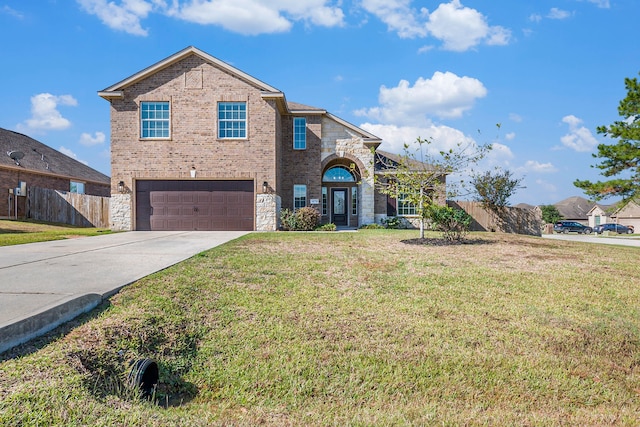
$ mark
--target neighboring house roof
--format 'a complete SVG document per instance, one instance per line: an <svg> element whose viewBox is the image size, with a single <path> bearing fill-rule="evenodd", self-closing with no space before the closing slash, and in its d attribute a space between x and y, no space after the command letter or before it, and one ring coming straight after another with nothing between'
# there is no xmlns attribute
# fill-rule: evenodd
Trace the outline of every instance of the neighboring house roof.
<svg viewBox="0 0 640 427"><path fill-rule="evenodd" d="M578 196L570 197L554 204L564 219L587 219L588 213L593 207L595 203Z"/></svg>
<svg viewBox="0 0 640 427"><path fill-rule="evenodd" d="M520 203L514 206L517 208L528 210L532 210L540 207L533 205L525 203Z"/></svg>
<svg viewBox="0 0 640 427"><path fill-rule="evenodd" d="M611 216L617 218L621 217L632 218L640 218L640 205L634 201L630 201L622 207L615 211Z"/></svg>
<svg viewBox="0 0 640 427"><path fill-rule="evenodd" d="M400 155L381 150L377 150L375 160L375 171L382 171L395 169L397 165L404 161L409 170L416 171L420 171L433 170L432 165L425 163Z"/></svg>
<svg viewBox="0 0 640 427"><path fill-rule="evenodd" d="M2 168L67 178L80 181L87 181L95 183L110 185L110 178L86 165L28 136L8 130L0 128L0 167ZM16 160L9 156L12 152L22 153L22 157Z"/></svg>

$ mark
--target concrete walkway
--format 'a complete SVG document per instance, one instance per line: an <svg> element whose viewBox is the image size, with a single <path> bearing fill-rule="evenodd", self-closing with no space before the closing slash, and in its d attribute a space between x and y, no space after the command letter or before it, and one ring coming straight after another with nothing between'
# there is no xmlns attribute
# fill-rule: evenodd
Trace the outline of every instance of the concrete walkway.
<svg viewBox="0 0 640 427"><path fill-rule="evenodd" d="M45 333L85 312L89 311L123 287L139 279L184 260L198 253L242 236L248 232L190 232L126 232L93 237L0 247L0 353Z"/></svg>

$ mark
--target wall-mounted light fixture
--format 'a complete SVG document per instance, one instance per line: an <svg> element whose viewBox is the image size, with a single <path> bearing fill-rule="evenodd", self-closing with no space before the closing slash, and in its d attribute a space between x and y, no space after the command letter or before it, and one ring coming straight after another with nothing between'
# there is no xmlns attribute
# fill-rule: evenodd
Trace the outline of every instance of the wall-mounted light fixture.
<svg viewBox="0 0 640 427"><path fill-rule="evenodd" d="M264 181L262 187L262 191L263 193L267 193L268 191L268 182L266 181Z"/></svg>
<svg viewBox="0 0 640 427"><path fill-rule="evenodd" d="M118 192L120 193L124 193L125 191L125 185L124 181L119 181L117 188Z"/></svg>
<svg viewBox="0 0 640 427"><path fill-rule="evenodd" d="M196 178L196 170L195 166L192 166L191 171L190 169L190 174L191 178Z"/></svg>

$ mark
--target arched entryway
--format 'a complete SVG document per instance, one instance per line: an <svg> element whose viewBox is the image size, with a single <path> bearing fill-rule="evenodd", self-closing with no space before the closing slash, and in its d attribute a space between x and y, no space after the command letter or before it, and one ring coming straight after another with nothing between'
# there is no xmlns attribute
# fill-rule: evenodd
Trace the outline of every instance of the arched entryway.
<svg viewBox="0 0 640 427"><path fill-rule="evenodd" d="M359 172L357 168L353 163L342 160L335 160L327 165L323 172L322 181L322 206L323 222L335 224L338 227L357 227L360 208L359 181Z"/></svg>

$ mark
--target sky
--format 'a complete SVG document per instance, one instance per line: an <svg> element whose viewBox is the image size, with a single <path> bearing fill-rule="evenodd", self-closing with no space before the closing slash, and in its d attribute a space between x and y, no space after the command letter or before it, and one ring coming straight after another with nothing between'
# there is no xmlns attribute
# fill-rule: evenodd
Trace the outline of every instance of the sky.
<svg viewBox="0 0 640 427"><path fill-rule="evenodd" d="M23 133L110 176L110 104L96 93L191 45L284 92L287 100L321 108L384 139L380 149L402 154L404 144L414 144L418 137L432 141L429 147L436 150L493 143L492 151L474 170L506 169L523 182L510 203L552 204L573 196L587 197L572 183L577 179L602 180L594 154L599 143L616 143L595 132L597 127L619 120L617 107L626 94L623 79L637 77L640 70L640 45L636 34L639 0L453 0L449 1L367 0L0 0L0 80L4 84L0 104L0 127Z"/></svg>

